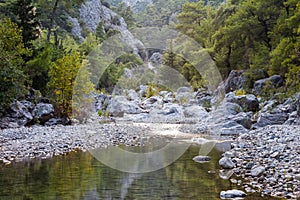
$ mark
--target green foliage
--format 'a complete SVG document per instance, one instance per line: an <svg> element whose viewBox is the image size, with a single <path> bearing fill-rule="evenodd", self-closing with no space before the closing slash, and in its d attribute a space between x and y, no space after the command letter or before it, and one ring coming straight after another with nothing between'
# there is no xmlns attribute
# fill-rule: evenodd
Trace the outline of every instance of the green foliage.
<svg viewBox="0 0 300 200"><path fill-rule="evenodd" d="M134 14L130 7L128 6L123 2L121 3L117 6L115 10L117 14L118 13L121 17L123 17L127 25L127 26L129 29L134 27L135 25L135 20L133 16Z"/></svg>
<svg viewBox="0 0 300 200"><path fill-rule="evenodd" d="M36 9L33 5L31 0L17 0L12 6L12 11L17 17L17 18L16 22L21 29L22 31L23 42L26 47L30 47L31 45L31 41L37 39L39 34L39 24L36 18Z"/></svg>
<svg viewBox="0 0 300 200"><path fill-rule="evenodd" d="M26 47L25 49L22 39L21 30L13 23L8 19L4 19L0 24L0 62L0 86L1 90L0 95L0 114L7 108L9 104L13 99L21 97L24 95L26 87L25 88L27 78L22 69L24 63L23 56L29 56L30 52Z"/></svg>
<svg viewBox="0 0 300 200"><path fill-rule="evenodd" d="M54 51L58 51L53 45L46 43L39 43L41 44L36 43L34 51L33 56L26 64L25 71L26 73L32 81L32 88L41 91L45 96L47 89L46 87L49 80L48 73L49 68L55 58Z"/></svg>
<svg viewBox="0 0 300 200"><path fill-rule="evenodd" d="M105 112L107 111L98 110L98 116L103 117L109 117L109 113Z"/></svg>
<svg viewBox="0 0 300 200"><path fill-rule="evenodd" d="M162 71L160 75L162 79L166 80L167 77L168 81L168 85L171 86L174 84L178 83L180 78L176 75L174 70L175 70L184 77L180 79L184 78L190 85L193 89L197 89L203 87L204 83L204 80L203 80L201 75L200 74L193 65L185 60L182 55L176 55L174 52L173 54L172 45L169 50L166 51L163 55L163 65L165 66Z"/></svg>
<svg viewBox="0 0 300 200"><path fill-rule="evenodd" d="M79 50L82 54L83 55L87 56L93 49L99 45L99 42L97 38L93 33L89 33L83 42L80 44L79 49Z"/></svg>
<svg viewBox="0 0 300 200"><path fill-rule="evenodd" d="M114 87L120 79L121 75L122 75L125 68L126 68L130 69L138 66L139 65L143 64L143 63L136 55L132 54L125 54L123 55L117 59L116 59L115 63L110 64L105 70L105 71L101 77L99 83L99 88L97 89L105 88L107 92L112 92L114 88Z"/></svg>
<svg viewBox="0 0 300 200"><path fill-rule="evenodd" d="M72 101L73 89L77 73L81 65L81 60L78 53L72 53L71 55L67 55L59 59L53 63L50 67L49 72L49 76L50 80L48 84L49 89L53 92L53 99L57 106L60 112L64 115L69 116L72 112Z"/></svg>
<svg viewBox="0 0 300 200"><path fill-rule="evenodd" d="M159 93L159 89L157 85L155 84L149 84L148 87L146 94L146 98L151 98L149 97L155 96Z"/></svg>
<svg viewBox="0 0 300 200"><path fill-rule="evenodd" d="M238 90L235 92L236 97L237 96L239 96L246 95L246 91L242 89Z"/></svg>
<svg viewBox="0 0 300 200"><path fill-rule="evenodd" d="M231 70L236 69L246 69L247 85L246 91L251 91L254 82L259 79L267 77L274 74L278 74L286 77L287 89L290 90L299 91L297 82L299 74L299 32L298 32L300 21L299 6L299 2L294 0L273 0L267 1L259 0L255 1L249 0L244 1L231 1L219 6L213 6L207 1L201 1L184 4L182 11L178 16L178 20L177 29L194 39L204 47L216 63L223 78L227 77ZM188 68L187 73L192 72Z"/></svg>
<svg viewBox="0 0 300 200"><path fill-rule="evenodd" d="M139 26L144 26L163 27L163 26L171 24L171 22L175 19L172 19L174 13L179 13L181 10L182 5L187 1L185 0L156 0L151 3L150 3L144 8L139 10L139 12L134 15L134 16Z"/></svg>
<svg viewBox="0 0 300 200"><path fill-rule="evenodd" d="M94 111L94 104L93 106L94 99L91 94L91 93L95 91L95 89L94 85L91 81L91 74L88 69L89 64L87 60L83 60L83 61L79 70L76 78L74 84L72 96L72 111L73 117L78 119L81 122L83 122L88 118L90 113Z"/></svg>

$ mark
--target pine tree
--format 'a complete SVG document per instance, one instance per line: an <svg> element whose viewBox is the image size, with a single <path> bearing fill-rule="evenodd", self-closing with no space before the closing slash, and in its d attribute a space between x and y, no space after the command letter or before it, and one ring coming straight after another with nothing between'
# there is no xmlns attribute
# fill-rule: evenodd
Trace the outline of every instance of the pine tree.
<svg viewBox="0 0 300 200"><path fill-rule="evenodd" d="M26 47L31 47L31 41L37 39L39 34L39 23L36 18L36 9L33 5L31 0L18 0L13 4L12 9L13 13L17 16L17 20L16 22L18 25L22 30L22 32L23 42Z"/></svg>

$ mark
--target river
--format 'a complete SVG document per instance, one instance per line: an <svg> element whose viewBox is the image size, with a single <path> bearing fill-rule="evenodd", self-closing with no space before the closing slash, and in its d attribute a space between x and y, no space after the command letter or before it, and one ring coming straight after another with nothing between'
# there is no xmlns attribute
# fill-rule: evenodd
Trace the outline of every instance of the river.
<svg viewBox="0 0 300 200"><path fill-rule="evenodd" d="M109 199L167 199L210 200L219 199L219 195L222 190L237 189L236 185L231 184L229 180L224 180L219 177L219 168L218 161L222 153L215 149L208 154L213 159L207 163L199 163L192 161L193 157L198 155L200 146L198 145L191 145L180 158L170 165L157 171L138 174L121 172L104 165L96 159L88 152L75 152L45 160L39 159L32 160L0 167L0 200L19 200L42 200L47 199L52 200L74 200L81 199L86 200ZM267 197L263 198L257 194L247 195L246 199L268 199ZM182 141L177 143L182 146Z"/></svg>

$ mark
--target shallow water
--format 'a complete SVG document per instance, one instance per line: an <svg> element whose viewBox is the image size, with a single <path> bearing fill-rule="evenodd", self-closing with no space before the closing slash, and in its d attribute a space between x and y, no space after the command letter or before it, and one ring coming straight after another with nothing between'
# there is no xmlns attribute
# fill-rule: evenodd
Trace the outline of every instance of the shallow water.
<svg viewBox="0 0 300 200"><path fill-rule="evenodd" d="M199 153L199 146L192 145L177 161L165 168L153 172L141 174L132 174L118 171L110 168L95 159L91 154L82 152L74 152L64 156L57 157L47 160L36 160L0 167L0 199L26 200L35 199L71 200L76 199L90 200L105 199L171 199L208 200L219 199L219 193L223 190L236 189L236 186L231 184L229 180L224 180L220 178L218 173L219 167L217 163L221 153L215 149L209 154L213 159L208 163L196 163L191 159ZM246 199L263 199L256 194L246 197ZM208 173L209 170L216 173Z"/></svg>

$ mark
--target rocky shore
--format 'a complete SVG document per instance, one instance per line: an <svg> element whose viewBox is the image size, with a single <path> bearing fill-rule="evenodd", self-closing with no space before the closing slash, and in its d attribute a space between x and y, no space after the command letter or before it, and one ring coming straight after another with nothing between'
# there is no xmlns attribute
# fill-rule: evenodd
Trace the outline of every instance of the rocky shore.
<svg viewBox="0 0 300 200"><path fill-rule="evenodd" d="M149 132L150 130L147 125L119 124L104 124L95 123L91 124L66 126L54 126L48 127L44 126L34 127L25 127L14 129L5 129L0 132L0 163L7 164L14 162L23 161L27 159L38 158L44 159L78 150L84 151L101 147L106 147L109 145L117 145L122 144L130 146L140 145L141 138Z"/></svg>
<svg viewBox="0 0 300 200"><path fill-rule="evenodd" d="M241 134L232 144L232 150L224 153L222 158L219 163L224 169L231 171L230 175L235 174L237 178L227 177L233 183L243 186L243 187L247 193L258 192L262 195L269 195L275 197L283 197L289 199L300 199L300 126L280 126L269 126L255 130L250 131L249 133Z"/></svg>

